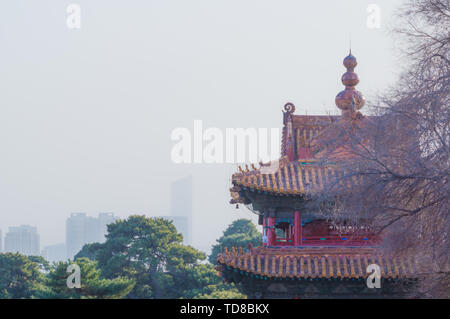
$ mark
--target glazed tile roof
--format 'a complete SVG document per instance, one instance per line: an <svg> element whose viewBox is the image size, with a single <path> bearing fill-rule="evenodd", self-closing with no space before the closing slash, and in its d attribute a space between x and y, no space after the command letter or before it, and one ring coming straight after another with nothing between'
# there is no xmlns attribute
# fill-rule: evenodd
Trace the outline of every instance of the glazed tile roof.
<svg viewBox="0 0 450 319"><path fill-rule="evenodd" d="M300 195L316 193L324 190L326 186L334 182L346 172L337 169L337 164L323 160L331 155L335 159L344 159L350 156L349 150L342 146L337 146L332 152L323 145L323 138L330 135L335 137L334 126L339 127L339 123L343 121L341 116L313 115L293 115L295 108L292 104L288 103L284 113L284 124L282 136L281 158L276 162L261 164L258 169L252 164L250 170L247 164L245 169L239 168L239 172L232 175L231 204L245 203L245 199L241 198L239 192L243 189L248 189L287 195ZM370 117L363 117L356 121L357 125L364 125ZM359 184L355 177L347 180L353 185Z"/></svg>
<svg viewBox="0 0 450 319"><path fill-rule="evenodd" d="M416 270L414 261L407 259L382 256L375 248L323 247L318 247L282 249L259 248L253 248L251 252L243 253L241 249L237 250L226 251L218 256L219 271L225 267L239 271L268 278L367 278L368 274L366 270L368 265L375 264L380 265L381 279L398 278L413 278Z"/></svg>
<svg viewBox="0 0 450 319"><path fill-rule="evenodd" d="M342 116L314 115L292 115L290 120L292 124L292 134L295 141L294 143L295 147L296 157L300 159L309 159L313 158L311 147L315 138L317 138L324 129L339 120ZM282 149L281 155L286 157L287 153L288 133L288 128L285 121L282 133L281 149Z"/></svg>
<svg viewBox="0 0 450 319"><path fill-rule="evenodd" d="M293 130L296 143L295 142L296 148L297 158L302 159L307 159L313 157L313 151L311 147L315 138L319 137L320 133L327 127L331 124L337 122L341 116L321 116L293 115Z"/></svg>
<svg viewBox="0 0 450 319"><path fill-rule="evenodd" d="M342 170L338 170L337 166L332 164L324 165L321 162L312 160L300 160L286 163L281 162L276 169L272 170L263 167L245 170L232 175L232 182L234 186L230 189L232 197L232 203L240 203L242 200L239 195L239 191L243 189L252 189L277 194L300 195L311 194L322 191L337 182L346 172ZM354 176L350 179L346 179L346 183L351 183L350 187L359 183L358 178Z"/></svg>
<svg viewBox="0 0 450 319"><path fill-rule="evenodd" d="M246 172L237 173L233 175L232 180L233 184L267 191L296 194L311 192L317 189L322 189L331 180L335 178L336 174L335 168L329 166L325 167L313 162L307 162L297 161L282 165L274 171L265 173L264 170L258 169Z"/></svg>

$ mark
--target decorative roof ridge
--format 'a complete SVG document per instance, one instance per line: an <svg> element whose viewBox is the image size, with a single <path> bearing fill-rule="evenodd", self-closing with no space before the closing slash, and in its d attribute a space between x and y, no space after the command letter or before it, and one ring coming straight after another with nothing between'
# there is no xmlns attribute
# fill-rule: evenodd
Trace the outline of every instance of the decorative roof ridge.
<svg viewBox="0 0 450 319"><path fill-rule="evenodd" d="M306 115L296 114L292 116L292 118L295 124L300 124L297 122L306 122L303 124L308 125L315 125L313 124L320 125L329 125L329 124L341 119L343 115L327 115L329 114L321 115ZM316 123L320 120L322 120L323 122ZM323 120L327 120L329 121L324 122Z"/></svg>

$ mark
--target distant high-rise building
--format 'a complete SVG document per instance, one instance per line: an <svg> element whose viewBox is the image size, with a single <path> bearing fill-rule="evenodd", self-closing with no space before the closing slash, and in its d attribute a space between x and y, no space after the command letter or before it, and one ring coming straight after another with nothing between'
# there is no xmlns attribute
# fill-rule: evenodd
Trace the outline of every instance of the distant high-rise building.
<svg viewBox="0 0 450 319"><path fill-rule="evenodd" d="M66 221L66 237L67 257L72 258L82 247L86 243L85 231L85 226L87 217L85 213L72 213L70 217Z"/></svg>
<svg viewBox="0 0 450 319"><path fill-rule="evenodd" d="M101 242L105 240L105 236L107 233L107 225L112 223L116 221L119 218L114 216L114 213L100 213L98 218L99 220L99 226L101 239L100 243Z"/></svg>
<svg viewBox="0 0 450 319"><path fill-rule="evenodd" d="M183 235L183 241L186 245L191 243L186 240L190 232L189 231L189 225L188 218L184 216L158 216L159 218L163 218L172 221L174 226L176 227L177 231Z"/></svg>
<svg viewBox="0 0 450 319"><path fill-rule="evenodd" d="M172 183L171 188L171 192L170 197L171 205L170 209L171 213L171 220L173 220L174 224L177 228L179 232L183 233L184 244L191 244L192 240L192 194L193 196L192 188L193 190L192 176L189 176L178 180Z"/></svg>
<svg viewBox="0 0 450 319"><path fill-rule="evenodd" d="M5 252L20 253L24 255L31 255L36 256L40 255L40 238L36 227L25 225L15 227L9 227L8 231L5 235Z"/></svg>
<svg viewBox="0 0 450 319"><path fill-rule="evenodd" d="M2 237L2 232L0 228L0 253L3 252Z"/></svg>
<svg viewBox="0 0 450 319"><path fill-rule="evenodd" d="M50 262L65 261L67 258L67 249L65 244L61 242L61 244L50 245L43 248L41 255L43 257L48 261Z"/></svg>
<svg viewBox="0 0 450 319"><path fill-rule="evenodd" d="M98 217L99 218L88 216L84 213L72 213L66 222L66 237L67 257L72 258L78 253L85 244L97 242L105 242L106 226L107 225L114 222L118 219L113 213L100 213Z"/></svg>

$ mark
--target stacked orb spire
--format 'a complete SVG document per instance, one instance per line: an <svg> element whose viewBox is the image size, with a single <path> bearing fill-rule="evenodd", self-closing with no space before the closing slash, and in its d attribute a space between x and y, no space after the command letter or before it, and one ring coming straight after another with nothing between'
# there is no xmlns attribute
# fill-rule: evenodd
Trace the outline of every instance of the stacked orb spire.
<svg viewBox="0 0 450 319"><path fill-rule="evenodd" d="M341 80L345 87L345 89L336 95L335 102L338 108L342 110L342 115L346 117L354 117L358 110L362 108L365 104L365 100L361 92L357 91L354 87L359 83L359 79L357 75L354 70L357 65L356 58L352 55L350 50L349 56L345 57L343 63L347 70L342 76Z"/></svg>

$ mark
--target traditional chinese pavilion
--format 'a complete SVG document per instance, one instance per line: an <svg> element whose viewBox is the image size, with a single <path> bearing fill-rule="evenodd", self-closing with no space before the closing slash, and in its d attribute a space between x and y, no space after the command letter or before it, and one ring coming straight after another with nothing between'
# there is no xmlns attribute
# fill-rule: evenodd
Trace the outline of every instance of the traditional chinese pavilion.
<svg viewBox="0 0 450 319"><path fill-rule="evenodd" d="M354 70L357 64L356 58L350 53L343 61L347 70L341 78L345 89L337 95L335 101L337 106L341 111L341 115L332 116L314 115L296 115L294 105L289 103L284 106L281 157L277 163L260 164L260 169L251 164L252 169L240 169L232 176L231 203L237 205L246 205L259 216L259 223L262 227L263 246L245 250L240 247L227 250L218 255L218 270L225 281L234 282L251 298L326 298L403 297L407 294L415 268L412 260L398 259L383 255L378 247L382 239L365 226L363 221L357 224L349 224L344 220L337 222L331 222L314 210L308 208L308 202L339 174L339 164L330 164L321 158L323 153L317 145L319 134L338 121L352 121L362 123L368 119L359 112L365 102L363 95L354 88L360 82ZM381 288L368 288L366 282L369 275L367 268L371 263L380 266Z"/></svg>

